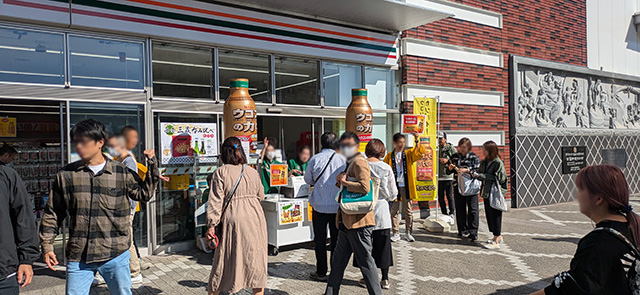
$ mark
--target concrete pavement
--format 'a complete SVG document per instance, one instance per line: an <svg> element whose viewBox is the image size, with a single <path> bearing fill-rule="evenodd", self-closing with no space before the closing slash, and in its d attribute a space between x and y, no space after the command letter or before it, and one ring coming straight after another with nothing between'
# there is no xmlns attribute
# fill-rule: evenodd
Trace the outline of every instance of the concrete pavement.
<svg viewBox="0 0 640 295"><path fill-rule="evenodd" d="M402 241L393 244L395 265L390 270L391 290L383 290L385 294L528 294L549 284L556 273L567 269L579 239L593 228L592 223L580 213L575 202L534 208L516 209L504 214L503 223L505 244L500 250L486 250L479 245L457 238L455 233L429 233L422 229L421 224L416 223L414 235L417 241L413 243ZM134 294L206 294L206 285L210 269L211 255L194 250L170 255L145 257L144 262L151 267L143 272L145 278L143 285L134 285ZM277 257L269 257L269 277L267 294L323 294L325 283L311 281L307 275L314 270L315 257L310 244L282 249ZM38 268L34 283L22 292L27 295L64 294L64 268L57 272ZM342 290L342 294L366 294L366 290L358 286L357 282L361 277L359 270L349 266L346 273ZM480 242L490 238L486 225L484 213L481 208ZM106 287L95 287L90 294L109 294ZM239 294L251 294L248 290Z"/></svg>

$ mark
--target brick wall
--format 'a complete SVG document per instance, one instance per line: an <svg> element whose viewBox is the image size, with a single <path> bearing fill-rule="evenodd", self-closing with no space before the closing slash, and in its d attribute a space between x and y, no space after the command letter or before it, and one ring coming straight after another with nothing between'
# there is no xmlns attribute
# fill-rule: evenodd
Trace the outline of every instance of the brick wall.
<svg viewBox="0 0 640 295"><path fill-rule="evenodd" d="M415 84L484 90L503 92L505 100L504 107L477 106L445 104L441 105L441 128L445 130L502 130L509 135L509 65L508 60L510 54L525 56L582 66L587 65L586 48L586 1L562 0L495 0L456 0L455 2L501 13L503 17L503 25L502 29L451 18L439 21L402 32L401 36L468 47L503 53L505 67L500 68L450 61L411 56L402 56L402 84ZM508 172L510 172L509 149L509 139L507 135L501 151ZM474 152L480 153L479 149L474 148ZM478 146L483 143L473 143Z"/></svg>

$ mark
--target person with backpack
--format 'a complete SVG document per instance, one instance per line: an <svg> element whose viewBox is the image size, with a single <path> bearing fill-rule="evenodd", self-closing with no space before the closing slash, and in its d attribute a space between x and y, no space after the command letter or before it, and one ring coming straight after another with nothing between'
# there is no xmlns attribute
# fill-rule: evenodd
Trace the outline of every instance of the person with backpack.
<svg viewBox="0 0 640 295"><path fill-rule="evenodd" d="M345 195L352 195L369 196L372 188L372 179L369 163L362 154L358 152L359 138L354 132L347 131L341 136L340 145L340 150L347 160L347 164L344 170L336 176L337 185L341 187L340 196L340 209L337 215L338 231L338 237L331 263L332 268L328 280L325 295L339 295L340 286L351 255L354 254L354 259L357 260L369 294L374 295L381 295L382 293L375 262L372 256L372 233L376 222L373 207L369 206L368 211L349 212L345 212ZM372 201L367 205L374 205Z"/></svg>
<svg viewBox="0 0 640 295"><path fill-rule="evenodd" d="M500 156L498 147L495 142L490 140L483 144L484 159L480 163L478 173L473 176L482 181L480 195L484 200L484 207L489 231L493 233L493 239L488 241L483 246L488 249L498 249L503 241L501 234L502 220L502 211L491 207L491 191L493 187L497 185L503 196L506 194L507 184L507 179L506 170Z"/></svg>
<svg viewBox="0 0 640 295"><path fill-rule="evenodd" d="M345 158L336 152L338 144L338 138L336 134L332 132L325 132L320 139L322 148L321 152L315 155L309 160L306 171L304 174L304 179L307 184L313 187L309 199L309 203L312 208L312 221L314 237L314 248L316 260L316 271L311 273L310 276L314 280L326 282L327 278L328 267L327 262L327 248L326 244L327 236L327 227L329 228L330 238L330 245L329 249L333 255L338 235L338 229L335 221L339 206L335 198L338 193L339 189L335 184L335 178L342 170L346 162Z"/></svg>
<svg viewBox="0 0 640 295"><path fill-rule="evenodd" d="M208 229L207 236L210 241L217 246L214 252L212 268L207 289L209 295L217 295L221 292L230 293L236 293L246 288L251 288L254 294L262 295L267 285L267 266L268 262L267 245L267 227L263 209L260 202L266 197L258 172L247 165L247 159L240 140L235 137L229 137L222 143L220 159L224 165L216 169L213 174L207 206Z"/></svg>
<svg viewBox="0 0 640 295"><path fill-rule="evenodd" d="M537 295L572 294L639 294L640 277L638 273L640 255L636 247L640 244L640 218L629 204L629 186L623 173L616 165L596 165L583 168L577 175L575 182L577 189L575 196L579 205L579 210L596 224L596 228L579 241L575 255L571 261L569 270L556 275L550 286L533 294Z"/></svg>

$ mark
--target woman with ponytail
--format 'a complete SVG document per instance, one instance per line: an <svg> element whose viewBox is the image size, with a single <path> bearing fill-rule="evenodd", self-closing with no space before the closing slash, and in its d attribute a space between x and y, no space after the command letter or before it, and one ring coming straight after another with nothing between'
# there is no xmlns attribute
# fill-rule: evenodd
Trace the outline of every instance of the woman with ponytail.
<svg viewBox="0 0 640 295"><path fill-rule="evenodd" d="M580 211L594 222L596 228L580 240L577 250L570 264L570 270L557 275L552 285L534 294L634 294L637 288L637 283L634 262L638 258L634 251L635 247L640 244L640 219L629 204L629 187L624 175L617 166L609 165L596 165L584 168L578 174L576 180L577 191L576 196Z"/></svg>

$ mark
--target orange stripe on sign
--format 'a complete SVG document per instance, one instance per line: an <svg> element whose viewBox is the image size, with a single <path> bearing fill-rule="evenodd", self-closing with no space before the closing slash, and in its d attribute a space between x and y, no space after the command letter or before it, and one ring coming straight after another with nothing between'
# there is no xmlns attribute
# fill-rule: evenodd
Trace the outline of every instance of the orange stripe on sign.
<svg viewBox="0 0 640 295"><path fill-rule="evenodd" d="M231 14L219 12L203 9L168 3L151 0L124 0L126 1L157 6L174 9L182 10L211 15L248 21L279 26L310 31L358 39L378 42L390 44L395 44L395 41L375 38L339 32L329 30L321 29L286 23L255 18Z"/></svg>

